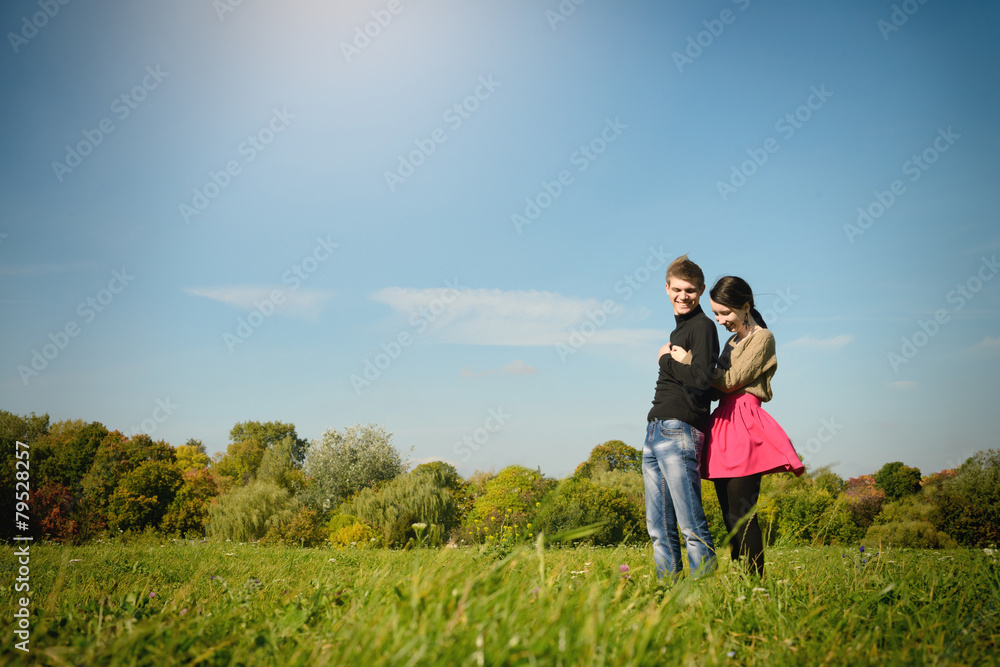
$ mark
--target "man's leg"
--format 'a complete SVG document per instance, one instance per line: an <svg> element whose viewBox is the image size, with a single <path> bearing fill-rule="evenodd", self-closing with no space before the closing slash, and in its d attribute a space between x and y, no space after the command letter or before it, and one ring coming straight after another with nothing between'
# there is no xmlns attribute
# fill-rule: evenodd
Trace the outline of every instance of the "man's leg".
<svg viewBox="0 0 1000 667"><path fill-rule="evenodd" d="M659 435L653 421L647 425L647 435L643 450L642 468L646 509L646 521L647 529L653 544L654 561L658 579L668 572L675 577L681 570L681 553L675 513L667 491L665 477L661 469L661 465L654 451Z"/></svg>
<svg viewBox="0 0 1000 667"><path fill-rule="evenodd" d="M671 456L665 474L668 490L687 549L689 565L693 575L709 573L715 569L715 550L701 501L700 455L704 437L702 433L685 422L672 420L659 423L663 435L673 443Z"/></svg>

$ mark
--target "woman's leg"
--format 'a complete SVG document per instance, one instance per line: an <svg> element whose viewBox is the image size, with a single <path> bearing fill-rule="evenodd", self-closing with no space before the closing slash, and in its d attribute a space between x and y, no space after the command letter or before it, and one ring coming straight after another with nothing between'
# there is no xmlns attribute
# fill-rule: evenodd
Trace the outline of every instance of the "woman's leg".
<svg viewBox="0 0 1000 667"><path fill-rule="evenodd" d="M722 510L727 531L731 531L754 507L758 501L761 479L760 474L746 477L715 480L716 489ZM748 559L751 571L762 577L764 569L763 554L763 538L755 513L751 518L740 525L731 541L731 557L735 562L745 555Z"/></svg>

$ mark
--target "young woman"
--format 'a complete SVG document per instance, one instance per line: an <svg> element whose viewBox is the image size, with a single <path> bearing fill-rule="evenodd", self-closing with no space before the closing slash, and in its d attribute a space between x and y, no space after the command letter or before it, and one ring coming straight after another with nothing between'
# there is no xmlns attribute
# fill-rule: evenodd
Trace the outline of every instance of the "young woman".
<svg viewBox="0 0 1000 667"><path fill-rule="evenodd" d="M763 577L763 538L755 513L745 519L757 503L762 475L789 471L798 476L804 472L804 467L783 429L760 405L772 398L770 382L777 368L774 338L756 309L751 288L742 278L727 276L720 279L710 291L711 308L718 323L734 334L722 346L713 379L713 390L719 403L712 415L709 434L705 441L701 465L702 478L713 480L721 507L727 532L736 531L730 544L733 562L747 557L752 572ZM675 347L671 352L683 360L685 351Z"/></svg>
<svg viewBox="0 0 1000 667"><path fill-rule="evenodd" d="M739 526L731 542L731 555L734 562L746 556L753 572L763 577L763 538L755 514L744 519L757 503L762 475L789 471L798 476L804 472L804 466L783 429L760 405L772 398L770 382L777 368L774 339L754 305L752 290L742 278L727 276L720 279L710 291L711 307L718 323L734 334L722 347L713 379L713 387L718 393L720 403L713 412L710 433L706 441L702 464L702 477L714 482L728 532Z"/></svg>

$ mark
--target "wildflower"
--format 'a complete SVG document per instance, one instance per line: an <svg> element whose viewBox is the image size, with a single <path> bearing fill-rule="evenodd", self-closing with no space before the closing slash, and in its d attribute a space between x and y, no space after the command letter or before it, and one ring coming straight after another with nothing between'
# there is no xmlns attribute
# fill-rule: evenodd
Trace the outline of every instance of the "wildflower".
<svg viewBox="0 0 1000 667"><path fill-rule="evenodd" d="M414 529L418 530L422 530L426 528L427 524L423 522L419 522L411 524Z"/></svg>
<svg viewBox="0 0 1000 667"><path fill-rule="evenodd" d="M727 657L732 658L734 658L736 654L735 651L732 650L726 653Z"/></svg>
<svg viewBox="0 0 1000 667"><path fill-rule="evenodd" d="M630 569L628 565L629 564L622 564L620 567L620 572L623 574L628 573Z"/></svg>
<svg viewBox="0 0 1000 667"><path fill-rule="evenodd" d="M859 547L859 551L860 553L864 553L865 552L865 548L863 545Z"/></svg>
<svg viewBox="0 0 1000 667"><path fill-rule="evenodd" d="M79 562L83 559L72 559L68 562L70 563Z"/></svg>
<svg viewBox="0 0 1000 667"><path fill-rule="evenodd" d="M153 591L152 590L149 594L150 599L151 598L155 598L156 597L156 593Z"/></svg>
<svg viewBox="0 0 1000 667"><path fill-rule="evenodd" d="M186 615L187 611L188 613L188 608L184 608L180 610L179 615L182 616Z"/></svg>

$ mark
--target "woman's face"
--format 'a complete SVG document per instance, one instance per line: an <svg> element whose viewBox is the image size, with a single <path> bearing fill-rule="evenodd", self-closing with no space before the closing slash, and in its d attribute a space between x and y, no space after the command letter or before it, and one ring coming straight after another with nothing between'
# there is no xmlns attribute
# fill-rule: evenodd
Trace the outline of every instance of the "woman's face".
<svg viewBox="0 0 1000 667"><path fill-rule="evenodd" d="M744 317L743 312L731 309L730 307L720 304L712 300L711 303L711 309L717 322L731 332L736 332L741 325Z"/></svg>

